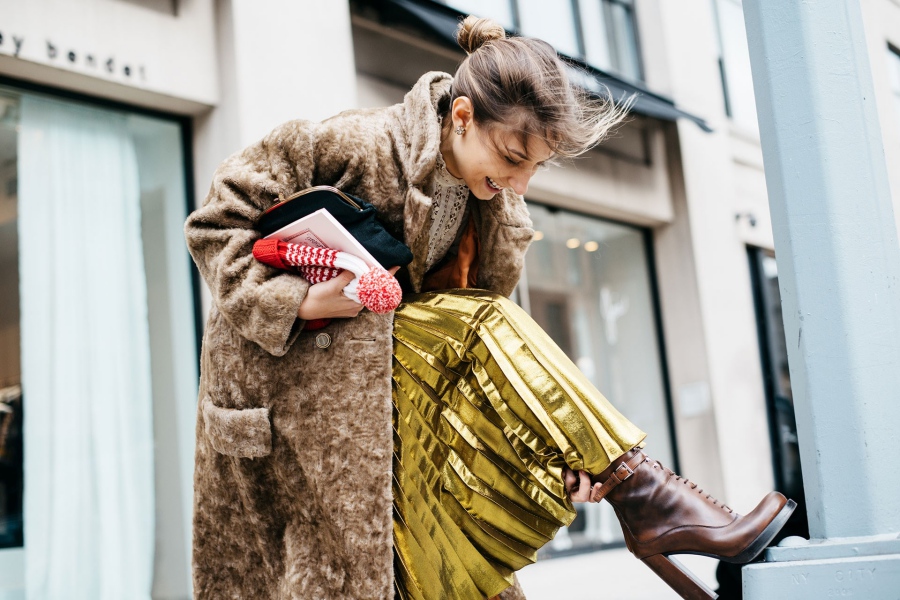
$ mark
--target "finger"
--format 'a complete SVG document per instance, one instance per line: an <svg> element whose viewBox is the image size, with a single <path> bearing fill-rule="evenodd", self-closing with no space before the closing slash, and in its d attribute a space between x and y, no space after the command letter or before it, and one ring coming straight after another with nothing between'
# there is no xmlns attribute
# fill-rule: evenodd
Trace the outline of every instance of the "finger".
<svg viewBox="0 0 900 600"><path fill-rule="evenodd" d="M578 478L576 474L570 469L568 467L564 467L563 472L563 479L566 492L570 495L577 490L578 486Z"/></svg>
<svg viewBox="0 0 900 600"><path fill-rule="evenodd" d="M572 502L585 502L589 501L591 494L590 476L584 471L579 471L578 474L579 481L577 490L571 495Z"/></svg>
<svg viewBox="0 0 900 600"><path fill-rule="evenodd" d="M401 267L400 266L396 266L389 269L388 268L388 272L392 275L395 275L397 272Z"/></svg>
<svg viewBox="0 0 900 600"><path fill-rule="evenodd" d="M348 284L355 278L355 274L351 271L347 270L343 270L339 275L333 279L341 283L342 288Z"/></svg>
<svg viewBox="0 0 900 600"><path fill-rule="evenodd" d="M331 279L319 284L328 287L324 288L328 290L330 295L342 295L342 290L354 279L355 275L350 271L344 270L338 275Z"/></svg>
<svg viewBox="0 0 900 600"><path fill-rule="evenodd" d="M598 482L593 485L591 489L590 498L589 502L595 503L599 503L602 499L600 492L602 484Z"/></svg>

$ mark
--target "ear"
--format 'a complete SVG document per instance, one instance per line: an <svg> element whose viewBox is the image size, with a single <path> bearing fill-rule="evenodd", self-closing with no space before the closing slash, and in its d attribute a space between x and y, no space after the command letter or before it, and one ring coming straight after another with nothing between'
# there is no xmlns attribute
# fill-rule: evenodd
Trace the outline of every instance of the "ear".
<svg viewBox="0 0 900 600"><path fill-rule="evenodd" d="M451 107L451 116L454 128L459 127L468 128L472 123L474 114L472 102L467 96L460 96L455 99Z"/></svg>

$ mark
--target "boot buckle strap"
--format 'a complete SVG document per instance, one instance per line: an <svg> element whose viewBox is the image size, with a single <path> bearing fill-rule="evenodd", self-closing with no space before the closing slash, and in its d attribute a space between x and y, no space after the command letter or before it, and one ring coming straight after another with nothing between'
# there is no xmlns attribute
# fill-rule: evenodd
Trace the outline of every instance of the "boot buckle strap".
<svg viewBox="0 0 900 600"><path fill-rule="evenodd" d="M622 483L634 474L634 471L627 463L623 462L616 468L612 475L618 480L618 483Z"/></svg>
<svg viewBox="0 0 900 600"><path fill-rule="evenodd" d="M639 465L643 463L646 458L643 452L638 451L627 461L620 463L610 476L604 481L599 489L594 489L590 499L591 502L598 502L617 486L632 476Z"/></svg>

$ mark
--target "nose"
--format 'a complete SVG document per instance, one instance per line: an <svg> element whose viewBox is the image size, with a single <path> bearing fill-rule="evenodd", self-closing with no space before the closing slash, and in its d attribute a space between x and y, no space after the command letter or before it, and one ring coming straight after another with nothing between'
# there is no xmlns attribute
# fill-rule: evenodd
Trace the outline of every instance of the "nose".
<svg viewBox="0 0 900 600"><path fill-rule="evenodd" d="M533 175L533 173L518 172L509 177L508 182L511 188L519 195L525 195L527 191L530 180Z"/></svg>

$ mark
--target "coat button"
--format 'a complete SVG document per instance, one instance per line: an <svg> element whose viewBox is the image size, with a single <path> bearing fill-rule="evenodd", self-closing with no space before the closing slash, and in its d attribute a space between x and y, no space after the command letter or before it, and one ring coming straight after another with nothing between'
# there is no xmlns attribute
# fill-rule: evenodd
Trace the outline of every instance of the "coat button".
<svg viewBox="0 0 900 600"><path fill-rule="evenodd" d="M331 345L332 341L331 336L327 333L318 333L315 339L315 343L318 348L323 349L327 349Z"/></svg>

